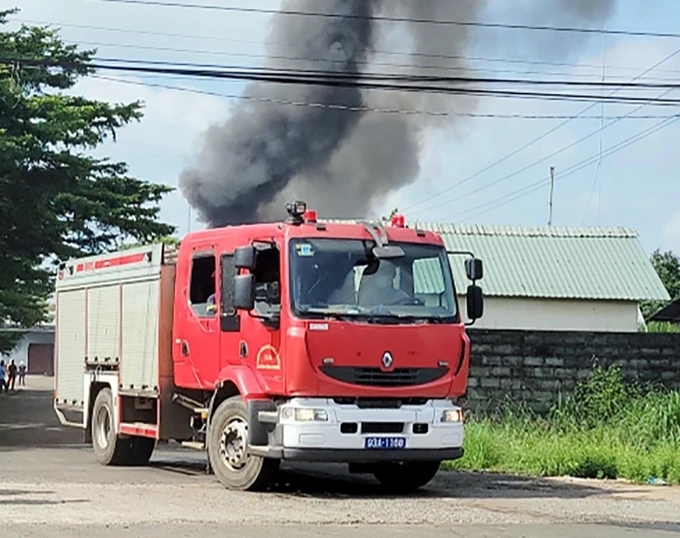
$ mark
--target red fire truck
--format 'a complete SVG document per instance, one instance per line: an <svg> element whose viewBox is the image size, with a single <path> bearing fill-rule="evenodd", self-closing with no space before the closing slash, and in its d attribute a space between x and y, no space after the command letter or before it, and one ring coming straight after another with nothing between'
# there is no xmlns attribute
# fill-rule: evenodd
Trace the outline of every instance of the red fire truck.
<svg viewBox="0 0 680 538"><path fill-rule="evenodd" d="M188 234L177 248L159 244L61 263L56 284L57 301L55 410L62 424L81 427L100 464L132 466L147 464L157 443L172 441L207 452L208 467L227 489L258 490L270 483L281 461L348 462L351 472L370 473L391 490L411 491L427 484L436 474L441 462L463 456L463 413L455 400L466 392L470 345L464 326L483 316L483 294L476 282L483 277L483 264L470 253L447 252L440 235L406 226L401 215L389 223L321 221L302 201L287 205L289 216L284 222L218 228ZM449 259L456 255L466 255L467 316L460 312Z"/></svg>

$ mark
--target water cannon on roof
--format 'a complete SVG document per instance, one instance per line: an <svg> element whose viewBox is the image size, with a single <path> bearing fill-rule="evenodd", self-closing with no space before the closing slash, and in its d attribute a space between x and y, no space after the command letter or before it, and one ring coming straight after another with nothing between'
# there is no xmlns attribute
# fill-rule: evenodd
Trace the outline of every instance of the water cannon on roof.
<svg viewBox="0 0 680 538"><path fill-rule="evenodd" d="M287 204L286 208L289 216L286 220L287 223L298 226L304 224L318 224L318 215L316 210L308 209L305 201L297 201Z"/></svg>
<svg viewBox="0 0 680 538"><path fill-rule="evenodd" d="M304 223L304 217L307 210L307 206L306 202L302 201L297 201L286 204L286 209L289 216L285 222L296 225L300 225Z"/></svg>

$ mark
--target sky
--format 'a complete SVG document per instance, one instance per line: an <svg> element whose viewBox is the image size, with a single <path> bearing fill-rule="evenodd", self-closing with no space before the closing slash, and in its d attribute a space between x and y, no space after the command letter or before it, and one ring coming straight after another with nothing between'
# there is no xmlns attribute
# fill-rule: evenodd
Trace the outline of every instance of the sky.
<svg viewBox="0 0 680 538"><path fill-rule="evenodd" d="M647 253L659 248L680 251L680 168L677 157L680 121L651 132L663 119L601 119L633 112L632 105L594 105L586 114L590 119L457 118L425 133L418 181L389 195L375 210L377 216L397 207L410 220L502 225L547 225L550 167L555 168L552 224L556 226L622 226L635 228ZM22 8L8 29L20 24L54 24L67 42L97 49L100 58L183 62L237 66L261 66L271 19L269 15L105 3L98 0L0 0L0 9ZM181 172L197 155L202 135L212 123L226 121L244 85L231 81L207 82L167 77L102 72L80 81L74 91L87 97L114 102L143 101L145 114L141 122L121 129L116 142L106 142L96 154L127 162L135 177L176 186ZM619 36L595 36L553 59L570 65L536 65L536 51L510 30L480 29L466 55L479 59L467 61L477 75L516 78L564 77L581 80L601 80L628 82L667 57L676 54L639 80L680 80L680 39ZM607 28L656 32L674 32L680 16L680 3L674 0L619 0L615 15L606 22ZM592 104L527 101L481 98L474 113L496 115L577 115ZM203 227L178 190L163 200L161 218L177 227L180 235ZM486 17L495 22L560 24L560 20L530 20L522 9L508 10L508 0L488 0L491 6ZM229 0L225 5L277 8L277 0ZM646 106L634 114L665 116L680 113L678 108ZM210 95L152 86L156 84L185 88L222 95ZM561 38L544 34L541 48L549 46ZM524 151L516 151L552 130ZM639 135L639 139L623 148L620 144ZM680 90L673 90L667 97L680 98Z"/></svg>

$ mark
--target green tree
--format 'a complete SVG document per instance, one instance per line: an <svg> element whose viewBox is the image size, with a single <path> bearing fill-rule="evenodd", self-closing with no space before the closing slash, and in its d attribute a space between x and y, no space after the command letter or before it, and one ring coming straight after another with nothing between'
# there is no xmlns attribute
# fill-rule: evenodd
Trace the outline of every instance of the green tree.
<svg viewBox="0 0 680 538"><path fill-rule="evenodd" d="M662 252L658 249L651 255L651 262L673 301L680 298L680 257L671 251ZM640 306L645 319L647 319L661 308L668 303L658 301L647 301Z"/></svg>
<svg viewBox="0 0 680 538"><path fill-rule="evenodd" d="M162 243L168 246L179 247L181 241L179 238L172 236L166 236L160 237L154 239L153 243ZM135 242L131 243L120 245L119 250L129 250L137 248L144 246L148 244L148 242Z"/></svg>
<svg viewBox="0 0 680 538"><path fill-rule="evenodd" d="M47 308L46 300L52 289L55 262L74 256L105 252L131 240L145 242L173 234L174 228L158 221L159 203L170 188L130 177L127 164L93 157L90 152L110 137L114 138L118 129L142 117L142 103L110 104L68 94L79 79L93 72L91 65L95 50L81 50L62 41L57 32L44 27L23 26L15 31L0 31L0 251L0 322L21 327L29 327L45 319ZM5 350L13 345L17 337L0 332L0 348ZM7 23L7 16L17 12L13 10L0 12L0 30Z"/></svg>

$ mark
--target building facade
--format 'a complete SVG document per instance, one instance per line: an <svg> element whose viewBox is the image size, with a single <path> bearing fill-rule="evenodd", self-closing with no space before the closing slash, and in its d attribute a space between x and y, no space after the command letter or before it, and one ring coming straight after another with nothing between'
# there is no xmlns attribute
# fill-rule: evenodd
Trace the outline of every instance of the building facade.
<svg viewBox="0 0 680 538"><path fill-rule="evenodd" d="M490 329L630 332L637 331L642 321L639 308L640 302L647 300L669 300L669 296L643 248L634 229L618 228L512 227L415 223L411 226L440 233L450 251L472 252L485 262L485 275L481 284L486 296L484 317L476 323L476 327ZM465 310L465 286L464 255L450 255L452 267L460 299L461 310ZM428 276L422 273L420 280L426 284ZM432 282L432 290L436 289L437 283Z"/></svg>
<svg viewBox="0 0 680 538"><path fill-rule="evenodd" d="M17 365L23 362L27 367L28 375L46 375L50 376L54 375L54 351L55 333L53 325L37 326L24 332L22 337L15 347L10 353L1 355L6 362L14 360ZM16 329L2 329L12 331Z"/></svg>

